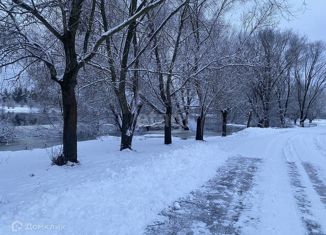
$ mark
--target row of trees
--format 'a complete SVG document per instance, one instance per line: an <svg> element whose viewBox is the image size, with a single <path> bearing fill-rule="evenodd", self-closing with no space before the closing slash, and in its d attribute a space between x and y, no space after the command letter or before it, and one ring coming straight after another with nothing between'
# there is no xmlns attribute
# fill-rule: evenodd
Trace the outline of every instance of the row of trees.
<svg viewBox="0 0 326 235"><path fill-rule="evenodd" d="M12 106L19 105L27 104L36 99L37 98L37 94L35 94L31 91L30 91L27 89L19 86L17 87L16 87L11 90L9 90L5 88L0 94L0 101L2 105Z"/></svg>
<svg viewBox="0 0 326 235"><path fill-rule="evenodd" d="M258 120L260 127L270 127L270 119L276 112L280 119L281 125L285 127L285 119L291 115L299 118L302 125L315 104L324 87L325 71L324 45L320 43L311 43L292 32L280 32L269 28L275 23L274 18L278 13L287 11L286 2L281 0L266 1L244 0L172 0L168 1L160 0L127 1L109 0L54 0L50 1L16 0L5 0L0 2L0 29L3 33L0 37L0 67L17 64L33 78L35 87L39 89L39 93L61 102L63 113L63 151L64 161L77 162L77 99L80 110L90 110L94 113L113 114L115 122L121 132L121 150L132 148L132 140L141 110L149 108L164 116L164 144L172 144L172 121L186 130L189 129L189 116L195 114L197 118L196 140L203 140L205 121L208 115L222 111L224 130L228 114L244 118L244 113L249 113L248 126L252 120ZM231 13L241 5L243 10L240 18Z"/></svg>
<svg viewBox="0 0 326 235"><path fill-rule="evenodd" d="M259 121L260 127L269 127L272 112L279 115L279 125L283 127L286 125L286 118L291 117L296 121L298 117L303 128L306 118L312 118L319 109L317 100L321 95L325 87L326 76L325 45L321 42L310 42L294 33L290 32L283 32L267 29L258 33L250 42L249 48L253 48L247 58L252 58L252 63L256 65L248 70L245 78L247 89L247 95L251 108Z"/></svg>

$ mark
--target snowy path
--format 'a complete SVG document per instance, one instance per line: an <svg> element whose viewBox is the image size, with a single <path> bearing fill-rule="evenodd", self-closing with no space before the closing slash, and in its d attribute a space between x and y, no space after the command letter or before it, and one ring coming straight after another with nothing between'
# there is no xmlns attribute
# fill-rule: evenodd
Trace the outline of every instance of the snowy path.
<svg viewBox="0 0 326 235"><path fill-rule="evenodd" d="M304 168L310 179L310 180L312 183L316 192L317 192L320 197L321 200L324 204L326 209L326 186L322 179L319 177L319 173L318 172L317 167L316 167L309 163L303 163Z"/></svg>
<svg viewBox="0 0 326 235"><path fill-rule="evenodd" d="M167 210L162 212L162 216L169 218L163 222L157 222L147 228L147 234L155 235L156 234L190 234L193 232L196 234L239 234L240 229L235 225L244 209L251 209L242 203L253 185L253 179L258 167L260 164L260 159L254 159L246 158L240 157L231 158L227 161L226 165L219 169L215 178L211 179L206 185L197 191L192 192L188 197L178 201L175 205Z"/></svg>
<svg viewBox="0 0 326 235"><path fill-rule="evenodd" d="M0 234L77 234L129 235L148 234L256 234L282 235L326 234L326 126L320 125L314 128L270 129L265 130L252 128L225 138L208 138L206 142L197 142L190 140L175 140L174 146L163 146L160 139L135 138L136 151L118 152L119 139L109 137L102 140L84 142L79 145L81 165L73 167L54 167L49 165L48 150L40 150L0 153ZM59 227L48 227L56 224Z"/></svg>
<svg viewBox="0 0 326 235"><path fill-rule="evenodd" d="M246 157L230 158L225 165L219 169L216 177L205 184L203 188L193 192L189 196L179 200L160 213L161 219L147 227L147 234L285 234L325 234L326 222L326 185L325 174L309 160L319 165L325 170L326 156L318 142L324 133L306 130L279 131L277 135L269 136L262 148L263 141L248 138L247 142L235 148L232 152L257 157L257 153L261 153L261 157L251 159ZM226 142L224 148L230 147ZM244 149L244 145L252 146ZM265 139L265 135L260 137ZM248 164L250 162L255 165Z"/></svg>

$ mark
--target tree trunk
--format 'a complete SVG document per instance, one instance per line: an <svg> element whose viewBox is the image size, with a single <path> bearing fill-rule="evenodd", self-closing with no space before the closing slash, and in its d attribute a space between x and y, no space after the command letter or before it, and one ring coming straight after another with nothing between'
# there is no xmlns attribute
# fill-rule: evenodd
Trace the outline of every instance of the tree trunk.
<svg viewBox="0 0 326 235"><path fill-rule="evenodd" d="M300 127L304 127L304 120L300 120Z"/></svg>
<svg viewBox="0 0 326 235"><path fill-rule="evenodd" d="M77 163L78 162L77 157L77 103L75 93L75 84L71 84L63 83L61 86L63 106L63 119L64 123L63 132L63 153L65 162L69 161Z"/></svg>
<svg viewBox="0 0 326 235"><path fill-rule="evenodd" d="M248 114L247 128L249 128L251 125L252 116L252 112L251 110Z"/></svg>
<svg viewBox="0 0 326 235"><path fill-rule="evenodd" d="M270 124L269 123L269 118L268 117L264 117L263 122L263 126L264 128L268 128Z"/></svg>
<svg viewBox="0 0 326 235"><path fill-rule="evenodd" d="M268 128L270 126L269 119L269 104L266 104L264 108L263 116L262 125L263 128Z"/></svg>
<svg viewBox="0 0 326 235"><path fill-rule="evenodd" d="M189 131L188 123L188 119L186 118L182 120L183 129L186 131Z"/></svg>
<svg viewBox="0 0 326 235"><path fill-rule="evenodd" d="M279 105L279 111L280 125L283 129L284 128L286 123L285 122L285 113L283 109L282 110L281 105Z"/></svg>
<svg viewBox="0 0 326 235"><path fill-rule="evenodd" d="M304 122L305 120L303 111L301 111L300 114L300 126L303 127L304 127Z"/></svg>
<svg viewBox="0 0 326 235"><path fill-rule="evenodd" d="M227 118L228 112L227 110L223 110L221 111L222 115L222 135L224 138L227 134Z"/></svg>
<svg viewBox="0 0 326 235"><path fill-rule="evenodd" d="M285 120L287 109L287 105L289 97L289 91L283 108L281 98L280 96L282 95L278 95L278 103L279 115L280 121L280 125L283 129L286 125L286 120Z"/></svg>
<svg viewBox="0 0 326 235"><path fill-rule="evenodd" d="M166 108L166 112L164 118L165 123L164 130L164 144L168 145L171 144L172 144L172 107L168 105Z"/></svg>
<svg viewBox="0 0 326 235"><path fill-rule="evenodd" d="M120 151L127 149L131 149L132 143L133 132L132 128L132 114L130 113L126 113L128 114L122 114L122 118L121 133L121 140Z"/></svg>
<svg viewBox="0 0 326 235"><path fill-rule="evenodd" d="M197 119L196 134L196 140L200 140L202 141L204 140L203 136L204 138L204 131L205 117L202 115L200 115Z"/></svg>
<svg viewBox="0 0 326 235"><path fill-rule="evenodd" d="M263 119L259 119L257 127L258 126L260 128L264 128L264 123Z"/></svg>
<svg viewBox="0 0 326 235"><path fill-rule="evenodd" d="M120 127L121 133L121 140L120 151L127 149L132 149L132 143L133 137L137 123L138 118L142 107L141 103L134 102L134 105L131 109L135 111L133 112L128 111L124 113L126 114L122 114L122 122ZM134 107L136 107L136 108L132 108Z"/></svg>
<svg viewBox="0 0 326 235"><path fill-rule="evenodd" d="M285 119L283 114L280 114L280 121L281 127L285 127Z"/></svg>

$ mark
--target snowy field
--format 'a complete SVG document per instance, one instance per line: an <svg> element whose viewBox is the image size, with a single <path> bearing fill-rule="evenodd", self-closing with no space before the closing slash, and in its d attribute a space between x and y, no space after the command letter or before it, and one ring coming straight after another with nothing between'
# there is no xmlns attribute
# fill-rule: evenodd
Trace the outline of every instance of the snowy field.
<svg viewBox="0 0 326 235"><path fill-rule="evenodd" d="M176 139L172 146L163 146L161 138L136 137L134 143L134 151L119 152L119 138L107 137L97 140L79 143L79 153L80 165L59 167L50 165L49 157L55 149L37 149L29 151L0 152L0 234L77 234L129 235L146 234L271 234L277 235L326 234L326 122L319 121L316 128L264 129L251 128L237 133L226 138L210 137L204 142Z"/></svg>

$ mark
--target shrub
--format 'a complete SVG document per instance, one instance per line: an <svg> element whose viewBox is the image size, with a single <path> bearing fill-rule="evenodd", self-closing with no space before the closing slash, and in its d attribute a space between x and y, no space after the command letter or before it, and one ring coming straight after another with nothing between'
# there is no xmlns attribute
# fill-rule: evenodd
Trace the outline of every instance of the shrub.
<svg viewBox="0 0 326 235"><path fill-rule="evenodd" d="M15 129L14 125L6 120L1 120L0 123L0 143L9 143L13 141Z"/></svg>
<svg viewBox="0 0 326 235"><path fill-rule="evenodd" d="M51 158L52 165L62 166L66 164L67 163L64 158L64 155L63 154L59 154L61 155L53 156Z"/></svg>
<svg viewBox="0 0 326 235"><path fill-rule="evenodd" d="M62 146L56 146L51 148L50 147L50 151L49 153L52 164L53 165L63 166L64 165L67 163L64 158L63 151L63 150Z"/></svg>

